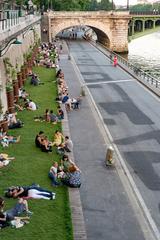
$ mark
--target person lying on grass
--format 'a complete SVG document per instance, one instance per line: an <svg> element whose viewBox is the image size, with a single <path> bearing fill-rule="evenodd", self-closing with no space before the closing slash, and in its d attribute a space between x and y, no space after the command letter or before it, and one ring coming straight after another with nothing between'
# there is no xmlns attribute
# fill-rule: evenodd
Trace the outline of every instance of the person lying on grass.
<svg viewBox="0 0 160 240"><path fill-rule="evenodd" d="M17 137L9 135L5 132L3 132L3 129L1 129L0 134L0 142L3 147L8 147L10 143L19 143L20 139L20 136Z"/></svg>
<svg viewBox="0 0 160 240"><path fill-rule="evenodd" d="M4 205L5 203L3 198L1 196L0 199L0 229L1 229L8 226L12 225L12 221L14 220L16 221L23 220L23 225L25 222L25 220L29 220L29 216L32 215L32 212L29 211L28 204L27 200L22 199L24 198L19 198L18 201L14 207L4 212ZM21 217L22 214L25 214L26 216Z"/></svg>
<svg viewBox="0 0 160 240"><path fill-rule="evenodd" d="M17 197L28 199L42 199L51 200L55 199L55 193L52 192L48 190L41 188L42 187L31 185L33 186L25 186L27 187L17 186L15 188L15 186L8 188L8 189L5 194L6 197L11 198L19 198Z"/></svg>
<svg viewBox="0 0 160 240"><path fill-rule="evenodd" d="M10 161L16 159L13 157L9 157L8 154L2 153L0 155L0 168L4 168L3 167L8 165L10 162Z"/></svg>

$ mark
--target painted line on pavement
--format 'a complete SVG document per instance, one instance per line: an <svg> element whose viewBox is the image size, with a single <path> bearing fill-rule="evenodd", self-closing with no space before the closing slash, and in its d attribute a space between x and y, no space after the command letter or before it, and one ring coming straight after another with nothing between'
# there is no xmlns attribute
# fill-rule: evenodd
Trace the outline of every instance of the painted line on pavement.
<svg viewBox="0 0 160 240"><path fill-rule="evenodd" d="M126 80L117 80L109 81L111 80L107 81L101 81L89 83L88 82L83 84L86 86L93 85L101 84L105 84L120 83L129 82L133 82L136 80L132 79L128 79Z"/></svg>
<svg viewBox="0 0 160 240"><path fill-rule="evenodd" d="M137 200L137 207L141 208L142 212L141 217L142 220L143 218L143 227L141 220L137 217L138 222L139 220L140 225L145 237L145 239L150 240L157 239L155 240L160 240L160 233L155 222L152 217L137 187L134 181L132 176L127 167L125 162L121 156L121 155L117 147L113 142L113 139L107 127L104 122L101 114L92 96L90 91L86 85L79 69L76 64L74 57L72 55L72 62L79 79L81 85L85 87L89 95L90 101L92 102L91 107L93 112L93 105L95 111L98 115L99 118L101 122L102 123L97 125L102 129L103 128L99 126L102 125L104 130L105 130L105 135L103 131L102 131L105 142L106 140L107 145L112 145L114 149L117 156L116 160L118 160L120 165L123 170L123 180L122 178L122 174L119 169L117 164L116 169L119 176L125 189L127 190L127 194L129 191L126 188L126 187L123 181L125 177L126 176L128 180L130 188L132 189L132 193L134 193L135 200ZM131 202L132 198L128 195L128 196ZM147 231L146 229L146 225L147 225L149 229ZM106 137L107 135L107 137L109 141L107 141ZM134 207L134 211L135 209L135 205ZM151 232L148 231L150 230Z"/></svg>

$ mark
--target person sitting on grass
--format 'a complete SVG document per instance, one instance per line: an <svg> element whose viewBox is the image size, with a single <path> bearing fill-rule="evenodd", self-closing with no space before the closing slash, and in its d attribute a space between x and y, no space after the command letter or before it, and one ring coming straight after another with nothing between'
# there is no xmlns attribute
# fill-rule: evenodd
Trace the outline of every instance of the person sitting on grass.
<svg viewBox="0 0 160 240"><path fill-rule="evenodd" d="M22 99L26 99L29 95L26 91L25 89L19 88L19 98Z"/></svg>
<svg viewBox="0 0 160 240"><path fill-rule="evenodd" d="M12 225L13 222L12 221L15 220L14 222L14 224L16 220L18 224L19 219L20 220L23 220L22 225L22 227L25 223L25 220L29 220L30 219L29 216L32 215L32 212L29 211L27 200L22 199L24 198L19 198L18 201L14 207L4 212L3 211L4 204L4 200L1 196L0 198L0 202L1 206L0 213L0 229L8 226ZM22 214L25 214L26 216L21 217Z"/></svg>
<svg viewBox="0 0 160 240"><path fill-rule="evenodd" d="M73 143L71 139L70 140L69 136L65 136L64 145L64 150L67 152L72 152L73 148Z"/></svg>
<svg viewBox="0 0 160 240"><path fill-rule="evenodd" d="M63 141L64 141L64 137L62 133L58 130L56 130L54 136L54 140L52 144L52 145L57 147L62 145Z"/></svg>
<svg viewBox="0 0 160 240"><path fill-rule="evenodd" d="M69 136L65 136L64 142L60 145L57 147L57 152L58 154L62 154L62 155L66 152L72 152L73 148L73 143L71 139L70 140Z"/></svg>
<svg viewBox="0 0 160 240"><path fill-rule="evenodd" d="M28 105L27 109L33 111L37 110L37 107L35 103L31 100L30 99Z"/></svg>
<svg viewBox="0 0 160 240"><path fill-rule="evenodd" d="M33 186L34 185L25 187L20 186L12 187L8 188L8 189L5 194L5 197L12 198L17 198L34 199L42 199L51 200L55 199L55 193L52 192L48 190L42 188L38 186Z"/></svg>
<svg viewBox="0 0 160 240"><path fill-rule="evenodd" d="M57 115L59 120L63 120L64 118L64 113L60 106L58 106L57 111Z"/></svg>
<svg viewBox="0 0 160 240"><path fill-rule="evenodd" d="M58 120L57 116L53 113L53 110L50 110L49 119L50 117L50 122L54 124L56 124Z"/></svg>
<svg viewBox="0 0 160 240"><path fill-rule="evenodd" d="M8 154L2 153L0 155L0 168L4 168L3 167L8 165L10 162L10 161L16 159L13 157L9 157Z"/></svg>
<svg viewBox="0 0 160 240"><path fill-rule="evenodd" d="M7 110L5 116L8 122L8 128L11 129L19 128L23 127L24 123L23 125L23 122L18 119L16 119L17 112L16 114L16 112L12 113L9 113Z"/></svg>
<svg viewBox="0 0 160 240"><path fill-rule="evenodd" d="M14 101L14 106L16 111L23 111L24 110L23 106L17 103L17 101Z"/></svg>
<svg viewBox="0 0 160 240"><path fill-rule="evenodd" d="M49 174L48 175L51 180L52 184L52 186L57 186L62 185L58 182L57 177L58 179L58 163L56 162L54 162L49 171Z"/></svg>
<svg viewBox="0 0 160 240"><path fill-rule="evenodd" d="M68 172L69 170L69 168L73 163L70 159L68 155L64 154L61 160L61 167L64 172Z"/></svg>
<svg viewBox="0 0 160 240"><path fill-rule="evenodd" d="M47 122L50 122L50 113L49 109L46 109L45 112L44 116L44 120Z"/></svg>
<svg viewBox="0 0 160 240"><path fill-rule="evenodd" d="M48 152L46 153L52 152L52 144L48 139L46 135L44 138L41 138L41 148L42 152Z"/></svg>
<svg viewBox="0 0 160 240"><path fill-rule="evenodd" d="M42 140L44 137L44 133L45 132L41 131L36 135L35 139L35 143L36 147L41 148Z"/></svg>
<svg viewBox="0 0 160 240"><path fill-rule="evenodd" d="M75 188L79 188L81 185L81 172L79 168L74 164L70 164L72 165L70 166L67 173L66 174L66 178L62 179L63 184L70 187Z"/></svg>
<svg viewBox="0 0 160 240"><path fill-rule="evenodd" d="M38 86L40 82L40 80L39 80L37 75L36 74L32 74L31 80L30 84L31 82L31 85Z"/></svg>

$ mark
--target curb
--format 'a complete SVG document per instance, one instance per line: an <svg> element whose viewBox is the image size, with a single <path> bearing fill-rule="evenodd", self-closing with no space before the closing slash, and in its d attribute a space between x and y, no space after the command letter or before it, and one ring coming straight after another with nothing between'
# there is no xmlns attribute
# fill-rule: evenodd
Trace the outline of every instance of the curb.
<svg viewBox="0 0 160 240"><path fill-rule="evenodd" d="M71 215L73 228L73 232L74 240L87 240L84 218L83 213L81 202L79 189L77 188L68 188L70 205L71 209ZM64 115L65 117L62 123L62 129L64 134L70 136L70 132L69 128L68 119L67 113L65 108L63 104L62 107L62 108L65 114ZM72 159L73 162L75 162L73 153L72 151L69 155Z"/></svg>

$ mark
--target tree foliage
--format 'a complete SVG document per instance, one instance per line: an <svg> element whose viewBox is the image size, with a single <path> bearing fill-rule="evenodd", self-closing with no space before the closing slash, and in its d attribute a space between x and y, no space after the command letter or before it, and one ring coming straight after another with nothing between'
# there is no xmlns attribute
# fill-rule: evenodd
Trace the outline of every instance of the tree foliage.
<svg viewBox="0 0 160 240"><path fill-rule="evenodd" d="M102 0L99 2L96 1L98 0L32 0L35 5L37 5L38 9L46 10L48 9L52 9L56 11L86 11L107 10L111 10L112 8L112 2L111 4L110 0ZM16 1L18 5L27 5L28 0L15 0L15 3Z"/></svg>

